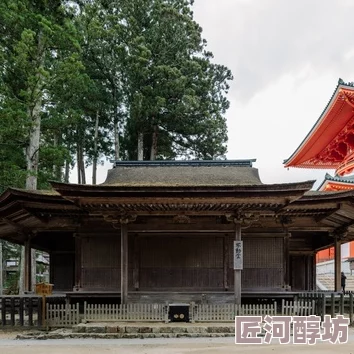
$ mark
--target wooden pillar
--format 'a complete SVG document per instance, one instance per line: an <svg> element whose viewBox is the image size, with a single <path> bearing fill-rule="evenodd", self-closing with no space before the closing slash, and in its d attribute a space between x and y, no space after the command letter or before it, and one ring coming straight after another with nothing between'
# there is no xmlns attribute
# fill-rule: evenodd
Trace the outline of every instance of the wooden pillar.
<svg viewBox="0 0 354 354"><path fill-rule="evenodd" d="M241 272L243 272L239 269L234 269L234 288L235 304L240 305L241 303L241 293L242 289L241 282L242 278L241 277ZM241 223L239 222L235 222L235 241L241 241ZM234 256L235 258L235 253Z"/></svg>
<svg viewBox="0 0 354 354"><path fill-rule="evenodd" d="M133 273L134 287L136 291L138 291L140 286L140 251L139 236L137 235L135 235L134 240L134 268Z"/></svg>
<svg viewBox="0 0 354 354"><path fill-rule="evenodd" d="M224 246L223 269L223 273L224 277L223 281L224 285L224 290L228 290L229 289L228 278L229 260L229 242L230 240L229 235L225 235L223 240L224 242Z"/></svg>
<svg viewBox="0 0 354 354"><path fill-rule="evenodd" d="M317 288L317 284L316 282L317 278L317 274L316 257L316 251L312 256L312 289L310 290L316 290Z"/></svg>
<svg viewBox="0 0 354 354"><path fill-rule="evenodd" d="M49 252L49 282L52 284L54 284L54 274L53 257L53 252L51 252L53 251Z"/></svg>
<svg viewBox="0 0 354 354"><path fill-rule="evenodd" d="M307 290L312 290L312 281L313 277L312 268L312 262L313 260L312 255L308 255L306 260L307 266Z"/></svg>
<svg viewBox="0 0 354 354"><path fill-rule="evenodd" d="M290 266L289 247L289 238L292 236L290 235L292 234L288 233L284 236L283 243L283 254L284 256L283 260L284 280L284 289L288 290L290 286Z"/></svg>
<svg viewBox="0 0 354 354"><path fill-rule="evenodd" d="M75 278L74 291L79 291L81 288L82 264L82 257L81 259L82 253L82 241L81 237L76 234L74 234L75 242Z"/></svg>
<svg viewBox="0 0 354 354"><path fill-rule="evenodd" d="M127 223L121 223L121 304L125 304L127 303L128 293L128 236Z"/></svg>
<svg viewBox="0 0 354 354"><path fill-rule="evenodd" d="M334 265L335 281L334 288L337 292L341 291L341 243L339 238L337 236L335 239L334 246L335 256Z"/></svg>
<svg viewBox="0 0 354 354"><path fill-rule="evenodd" d="M24 291L29 293L32 289L31 285L32 275L31 277L32 269L32 259L31 250L30 239L27 239L27 241L25 241L24 248Z"/></svg>

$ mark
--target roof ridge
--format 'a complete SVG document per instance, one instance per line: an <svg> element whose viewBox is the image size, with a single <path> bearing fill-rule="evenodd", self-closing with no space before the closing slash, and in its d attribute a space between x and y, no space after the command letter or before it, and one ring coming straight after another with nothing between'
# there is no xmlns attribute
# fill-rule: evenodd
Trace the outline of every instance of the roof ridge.
<svg viewBox="0 0 354 354"><path fill-rule="evenodd" d="M236 159L234 160L159 160L127 161L110 161L114 163L113 168L118 167L150 167L155 166L159 167L176 166L186 166L190 167L195 166L206 166L204 167L213 166L232 166L249 167L253 167L253 163L256 162L256 159Z"/></svg>

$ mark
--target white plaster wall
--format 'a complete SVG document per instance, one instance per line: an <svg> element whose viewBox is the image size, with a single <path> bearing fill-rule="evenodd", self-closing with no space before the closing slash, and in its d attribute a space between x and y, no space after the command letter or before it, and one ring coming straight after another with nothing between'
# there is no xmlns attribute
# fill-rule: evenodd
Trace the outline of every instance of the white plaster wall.
<svg viewBox="0 0 354 354"><path fill-rule="evenodd" d="M316 274L334 274L334 262L332 259L331 261L323 262L317 264ZM342 259L342 263L341 267L343 272L349 274L350 274L350 270L349 263L347 260Z"/></svg>
<svg viewBox="0 0 354 354"><path fill-rule="evenodd" d="M350 243L348 242L346 243L341 245L341 254L342 258L346 258L350 257Z"/></svg>

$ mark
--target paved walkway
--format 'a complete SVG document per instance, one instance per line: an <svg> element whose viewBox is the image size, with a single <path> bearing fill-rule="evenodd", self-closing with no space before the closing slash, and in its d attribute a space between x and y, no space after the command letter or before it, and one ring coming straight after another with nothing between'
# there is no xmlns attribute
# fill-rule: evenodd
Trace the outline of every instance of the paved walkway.
<svg viewBox="0 0 354 354"><path fill-rule="evenodd" d="M267 354L284 354L317 354L348 354L353 353L354 343L354 334L351 334L349 344L337 345L333 345L325 343L317 344L313 346L303 345L281 345L277 344L265 345L235 345L233 338L192 338L170 339L153 339L113 340L89 339L81 340L75 339L43 341L35 340L30 340L22 341L10 339L4 339L0 340L0 354L7 354L79 354L96 353L143 354L214 354L235 353L258 354L261 352Z"/></svg>

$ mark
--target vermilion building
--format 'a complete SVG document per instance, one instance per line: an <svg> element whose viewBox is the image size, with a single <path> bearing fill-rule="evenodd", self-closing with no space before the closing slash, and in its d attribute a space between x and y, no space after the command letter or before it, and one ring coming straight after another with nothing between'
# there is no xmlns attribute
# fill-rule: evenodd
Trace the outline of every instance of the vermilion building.
<svg viewBox="0 0 354 354"><path fill-rule="evenodd" d="M335 175L326 174L324 180L318 189L319 191L336 192L343 192L354 189L354 175L350 175L354 170L354 83L345 83L340 78L338 84L330 100L319 118L311 130L291 157L285 161L285 167L293 167L323 169L335 169ZM333 260L335 256L335 251L333 246L317 253L317 262ZM354 242L346 243L342 249L342 258L354 257Z"/></svg>

